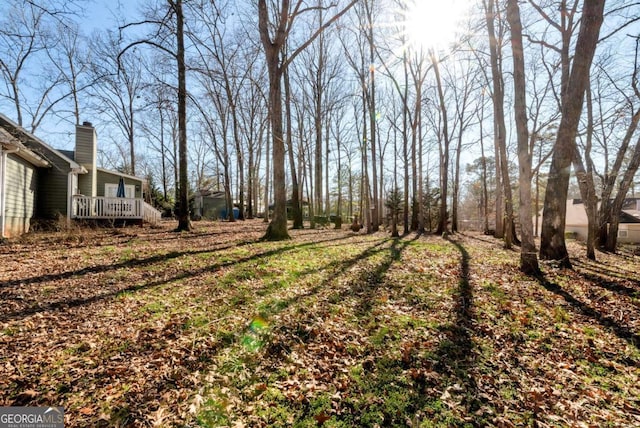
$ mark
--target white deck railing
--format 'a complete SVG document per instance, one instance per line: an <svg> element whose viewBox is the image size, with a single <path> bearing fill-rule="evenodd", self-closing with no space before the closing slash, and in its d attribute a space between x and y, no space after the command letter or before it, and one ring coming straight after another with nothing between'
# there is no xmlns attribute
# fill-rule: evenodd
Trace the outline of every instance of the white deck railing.
<svg viewBox="0 0 640 428"><path fill-rule="evenodd" d="M151 224L156 224L160 222L161 218L161 212L153 207L153 206L143 201L143 221L147 222Z"/></svg>
<svg viewBox="0 0 640 428"><path fill-rule="evenodd" d="M92 197L80 195L74 195L72 206L72 217L78 219L140 219L152 223L157 223L160 219L160 212L140 198L97 197Z"/></svg>

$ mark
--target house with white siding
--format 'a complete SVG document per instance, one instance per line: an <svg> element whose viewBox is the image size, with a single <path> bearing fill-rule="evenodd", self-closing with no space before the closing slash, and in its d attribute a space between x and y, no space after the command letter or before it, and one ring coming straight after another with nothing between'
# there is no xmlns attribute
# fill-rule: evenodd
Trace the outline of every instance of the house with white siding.
<svg viewBox="0 0 640 428"><path fill-rule="evenodd" d="M143 200L147 184L145 179L97 167L97 134L91 123L86 122L76 127L75 151L56 150L0 113L0 237L14 236L28 232L34 219L47 219L64 218L69 223L76 219L103 219L157 222L160 218L160 213ZM124 188L123 197L116 196L119 186Z"/></svg>
<svg viewBox="0 0 640 428"><path fill-rule="evenodd" d="M640 198L627 198L624 203L619 217L618 240L619 243L629 243L633 244L640 243ZM581 199L568 199L566 207L566 222L565 231L573 234L577 239L586 240L588 227L588 223L585 206Z"/></svg>

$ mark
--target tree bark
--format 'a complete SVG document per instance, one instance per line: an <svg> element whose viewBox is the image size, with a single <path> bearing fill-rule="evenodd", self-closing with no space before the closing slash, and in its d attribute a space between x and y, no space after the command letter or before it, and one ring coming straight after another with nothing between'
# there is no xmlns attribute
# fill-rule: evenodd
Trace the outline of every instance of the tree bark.
<svg viewBox="0 0 640 428"><path fill-rule="evenodd" d="M270 22L266 0L259 0L258 4L259 18L259 27L261 39L265 51L269 81L269 103L272 138L272 158L274 205L273 216L264 236L265 240L283 240L290 239L287 228L285 174L285 150L282 111L282 70L280 62L280 54L285 42L287 34L287 26L289 14L289 0L282 0L279 20L273 41L269 34L269 28Z"/></svg>
<svg viewBox="0 0 640 428"><path fill-rule="evenodd" d="M288 71L284 71L285 92L286 106L285 108L287 121L287 144L289 157L290 171L292 183L291 196L291 206L293 222L293 229L303 229L303 217L300 196L300 191L297 173L295 163L295 157L293 149L292 134L292 122L291 105L290 84Z"/></svg>
<svg viewBox="0 0 640 428"><path fill-rule="evenodd" d="M376 116L377 112L376 108L375 69L374 65L375 57L375 45L373 29L374 27L372 6L368 5L370 0L365 0L365 5L367 8L367 18L369 27L367 37L369 43L370 65L369 69L370 73L369 90L369 110L370 132L370 137L369 141L371 153L371 170L372 176L370 181L372 184L372 197L370 203L371 232L375 232L379 230L379 215L378 210L379 200L378 196L376 144L377 138L376 131Z"/></svg>
<svg viewBox="0 0 640 428"><path fill-rule="evenodd" d="M589 72L599 37L600 29L603 20L604 0L593 0L584 3L579 33L576 45L573 64L568 81L566 102L562 103L562 116L554 146L545 199L542 225L540 257L547 260L555 260L561 262L561 266L571 267L564 236L566 221L566 207L571 164L576 148L575 140L579 121L582 111L584 95L586 87L589 83Z"/></svg>
<svg viewBox="0 0 640 428"><path fill-rule="evenodd" d="M585 157L587 161L586 169L579 150L575 150L572 162L585 208L588 220L587 231L586 250L588 259L592 260L596 260L595 250L597 241L598 227L598 217L597 198L595 189L595 185L591 168L592 163L590 157L592 143L593 129L593 119L591 94L589 88L587 88L587 105L588 115L587 134L586 138L587 142L585 149Z"/></svg>
<svg viewBox="0 0 640 428"><path fill-rule="evenodd" d="M190 219L188 189L188 175L187 164L188 160L187 143L186 116L186 100L187 96L186 85L186 71L185 58L184 35L184 17L182 7L182 0L170 1L176 14L177 59L178 73L178 112L179 150L179 176L180 180L178 224L177 231L188 231L192 229Z"/></svg>
<svg viewBox="0 0 640 428"><path fill-rule="evenodd" d="M530 275L536 275L540 273L536 251L533 229L531 197L532 165L532 154L529 144L527 117L525 66L523 46L522 29L519 6L516 0L507 0L507 17L511 30L511 41L513 57L515 123L516 121L519 168L519 187L520 191L519 210L519 216L521 231L520 271Z"/></svg>
<svg viewBox="0 0 640 428"><path fill-rule="evenodd" d="M505 224L504 213L503 190L503 183L508 177L502 177L502 153L501 148L503 145L501 138L504 138L505 127L504 126L504 100L503 83L501 75L501 49L495 29L495 23L498 14L495 10L495 0L483 0L484 7L486 15L486 25L489 39L490 57L493 91L494 133L495 164L496 174L495 226L495 237L500 238L504 238Z"/></svg>
<svg viewBox="0 0 640 428"><path fill-rule="evenodd" d="M442 117L443 128L442 135L442 141L440 145L440 174L441 200L439 214L438 226L436 230L436 234L445 236L448 232L448 211L447 207L448 189L449 148L450 143L449 139L448 124L448 119L438 62L435 57L433 50L431 50L430 55L436 79L436 85L440 110Z"/></svg>

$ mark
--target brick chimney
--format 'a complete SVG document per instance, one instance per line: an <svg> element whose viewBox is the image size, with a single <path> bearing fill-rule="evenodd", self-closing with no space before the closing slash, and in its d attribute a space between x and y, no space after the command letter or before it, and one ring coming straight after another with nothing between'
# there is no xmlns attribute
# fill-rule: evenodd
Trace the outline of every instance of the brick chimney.
<svg viewBox="0 0 640 428"><path fill-rule="evenodd" d="M95 130L90 122L83 122L83 125L76 125L76 136L75 161L87 169L88 173L78 176L78 187L81 194L93 197L97 196L97 173L96 169L97 153L97 135Z"/></svg>

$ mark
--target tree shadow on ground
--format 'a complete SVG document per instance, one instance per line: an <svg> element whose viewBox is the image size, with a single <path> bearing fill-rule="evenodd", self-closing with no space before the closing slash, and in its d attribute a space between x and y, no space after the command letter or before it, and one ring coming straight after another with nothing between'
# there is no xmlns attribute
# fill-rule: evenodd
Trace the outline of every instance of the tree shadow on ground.
<svg viewBox="0 0 640 428"><path fill-rule="evenodd" d="M385 273L394 261L399 259L401 250L397 249L397 240L388 248L383 246L389 239L383 239L374 243L353 257L343 260L342 259L330 262L320 267L303 271L300 275L304 276L326 270L333 271L326 278L304 293L297 295L285 300L278 308L278 312L318 293L323 290L331 288L347 271L371 257L389 250L389 255L384 262L377 266L373 272L366 269L352 281L349 285L339 292L328 295L328 300L339 302L350 296L358 296L361 300L358 304L358 311L361 312L371 308L371 299L370 292L381 283ZM298 319L295 326L282 326L278 329L285 336L293 336L295 342L305 342L311 339L306 329L300 327L311 323L312 319L318 315L314 312L309 310L306 316ZM290 349L288 344L277 344L284 349ZM276 314L271 311L267 316ZM403 248L409 244L405 243Z"/></svg>
<svg viewBox="0 0 640 428"><path fill-rule="evenodd" d="M158 406L158 398L167 393L184 389L197 389L198 385L192 383L193 373L199 373L206 370L212 360L223 349L237 342L243 335L242 327L221 337L206 339L202 346L193 346L183 352L172 352L171 363L174 368L175 376L149 378L143 391L135 388L121 396L120 407L111 412L124 424L142 421ZM102 300L107 300L123 293L139 291L190 277L214 272L226 266L259 260L302 248L320 245L333 246L340 242L348 242L349 237L337 237L320 241L292 244L233 260L211 265L193 270L185 270L169 278L120 289L107 293L69 301L55 303L45 307L33 307L17 313L7 314L12 319L18 319L37 312L65 311L71 307L86 305ZM136 361L155 355L161 355L174 347L184 333L184 327L189 318L179 317L161 326L149 327L141 330L136 344L129 347L118 354L118 361L123 359ZM335 279L348 269L363 259L382 251L385 240L380 240L354 257L345 261L327 279L307 293L296 297L290 304L311 295L322 287L329 287ZM110 384L115 368L101 366L89 376L59 384L57 393L62 397L73 388L77 388L79 384ZM4 398L5 404L24 405L43 405L42 397L8 395L3 398L0 394L0 403ZM127 377L128 372L119 372L118 376ZM24 385L29 385L30 380L24 379ZM181 255L195 254L191 251ZM78 352L89 352L83 349Z"/></svg>
<svg viewBox="0 0 640 428"><path fill-rule="evenodd" d="M574 260L573 264L576 272L584 278L595 283L597 285L619 294L626 295L632 297L640 296L640 280L631 276L638 274L618 267L615 268L601 263L597 263L590 261ZM636 285L637 289L621 283L622 281ZM615 278L616 279L607 278L604 276Z"/></svg>
<svg viewBox="0 0 640 428"><path fill-rule="evenodd" d="M435 352L435 370L451 380L451 385L457 385L457 393L462 394L460 398L467 415L473 415L483 404L478 395L478 388L472 371L477 366L476 355L472 338L475 327L475 314L473 288L470 282L470 255L464 246L454 238L448 236L447 241L454 245L460 254L460 271L457 289L453 297L454 301L455 322L444 325L438 329L444 336Z"/></svg>
<svg viewBox="0 0 640 428"><path fill-rule="evenodd" d="M403 251L414 241L420 237L418 235L411 239L393 239L393 240L383 261L378 264L373 270L363 270L354 280L349 287L342 292L340 297L345 298L349 296L355 296L359 299L355 309L356 316L362 317L370 312L377 298L376 291L384 282L386 274L394 263L400 260Z"/></svg>
<svg viewBox="0 0 640 428"><path fill-rule="evenodd" d="M113 298L123 293L130 293L161 286L172 282L184 280L201 275L218 271L223 268L242 263L259 260L294 250L317 245L318 241L289 245L254 254L246 257L213 263L204 267L189 270L184 269L169 277L153 281L148 281L123 287L114 287L108 288L98 287L91 294L73 298L64 297L59 300L43 303L37 300L33 302L28 306L14 311L10 311L0 314L0 321L9 321L21 319L37 313L48 312L56 312ZM33 278L6 281L0 284L0 290L7 289L12 285L33 281L39 283L73 278L80 283L85 275L132 268L149 267L155 264L184 256L211 253L231 248L252 244L258 241L247 241L242 243L211 249L171 252L142 259L135 259L109 265L102 265ZM0 295L3 299L12 300L11 294L4 290ZM344 237L326 239L322 242L342 241Z"/></svg>
<svg viewBox="0 0 640 428"><path fill-rule="evenodd" d="M580 314L597 322L602 326L612 331L617 336L637 348L640 348L640 335L629 327L621 325L614 319L610 316L603 314L584 302L578 299L559 285L543 277L538 277L537 280L544 288L562 298L576 311Z"/></svg>

